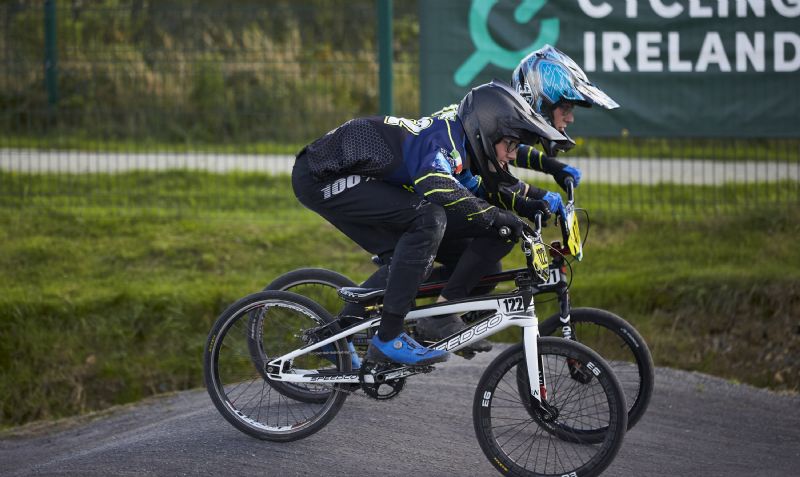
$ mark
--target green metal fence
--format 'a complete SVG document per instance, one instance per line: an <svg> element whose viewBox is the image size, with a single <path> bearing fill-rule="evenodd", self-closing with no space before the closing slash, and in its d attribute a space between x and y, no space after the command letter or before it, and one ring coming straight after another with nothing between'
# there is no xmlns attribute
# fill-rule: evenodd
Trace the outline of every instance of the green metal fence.
<svg viewBox="0 0 800 477"><path fill-rule="evenodd" d="M395 115L416 117L432 111L419 111L419 21L416 1L362 0L185 1L106 0L76 2L52 1L7 1L0 4L0 201L8 206L85 208L97 204L126 208L146 207L201 211L254 206L274 192L244 189L238 184L256 177L289 172L293 154L304 144L350 118L392 110ZM760 140L623 138L578 138L579 145L564 159L581 167L586 174L582 197L591 203L617 208L658 208L677 211L702 209L800 203L800 141L793 139ZM381 51L391 52L391 75L381 75L379 24L391 12L391 41ZM180 187L191 187L193 170L214 178L203 187L181 192ZM393 88L393 96L380 98L381 86ZM538 178L542 185L555 187L548 178ZM149 189L160 180L166 185ZM291 202L290 190L282 193Z"/></svg>

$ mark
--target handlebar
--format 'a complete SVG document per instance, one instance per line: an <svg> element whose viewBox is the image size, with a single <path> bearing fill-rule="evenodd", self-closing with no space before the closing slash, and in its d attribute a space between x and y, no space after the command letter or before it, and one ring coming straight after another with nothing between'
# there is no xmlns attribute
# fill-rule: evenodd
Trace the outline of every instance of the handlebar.
<svg viewBox="0 0 800 477"><path fill-rule="evenodd" d="M574 180L570 177L569 177L565 179L565 183L568 200L569 203L574 203Z"/></svg>
<svg viewBox="0 0 800 477"><path fill-rule="evenodd" d="M532 227L525 221L521 221L523 226L523 233L531 236L535 236L541 234L542 222L542 212L536 212L534 219L534 227ZM499 236L503 238L507 238L511 236L512 230L507 226L503 226L498 229Z"/></svg>

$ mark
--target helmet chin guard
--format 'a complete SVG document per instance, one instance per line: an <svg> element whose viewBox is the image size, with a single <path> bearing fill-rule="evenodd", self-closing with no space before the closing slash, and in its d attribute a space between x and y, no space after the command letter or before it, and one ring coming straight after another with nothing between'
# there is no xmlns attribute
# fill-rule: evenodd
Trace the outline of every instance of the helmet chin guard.
<svg viewBox="0 0 800 477"><path fill-rule="evenodd" d="M517 139L521 143L531 145L541 142L552 148L568 148L571 140L550 125L546 119L534 111L530 104L512 88L503 82L495 80L474 88L463 98L458 108L458 116L464 128L473 160L471 163L480 173L489 192L497 192L500 183L516 183L517 179L501 166L496 156L494 145L505 137Z"/></svg>

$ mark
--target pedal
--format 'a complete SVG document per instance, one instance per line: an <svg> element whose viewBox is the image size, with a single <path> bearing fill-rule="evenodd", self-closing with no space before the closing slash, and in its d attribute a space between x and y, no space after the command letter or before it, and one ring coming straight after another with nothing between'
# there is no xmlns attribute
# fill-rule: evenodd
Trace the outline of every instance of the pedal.
<svg viewBox="0 0 800 477"><path fill-rule="evenodd" d="M417 374L426 374L434 371L436 367L429 365L427 366L414 366L410 367L413 372Z"/></svg>

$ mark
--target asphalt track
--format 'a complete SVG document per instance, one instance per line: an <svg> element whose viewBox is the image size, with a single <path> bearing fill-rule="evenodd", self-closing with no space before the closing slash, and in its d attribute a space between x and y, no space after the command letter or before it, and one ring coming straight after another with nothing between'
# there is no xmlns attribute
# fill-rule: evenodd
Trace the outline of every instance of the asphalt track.
<svg viewBox="0 0 800 477"><path fill-rule="evenodd" d="M290 172L295 157L288 155L250 155L175 153L104 153L73 151L47 151L12 149L0 149L0 170L30 173L120 173L133 170L160 170L181 169L202 170L221 173L235 171L266 172L277 174ZM668 183L702 185L718 185L726 183L750 183L800 180L800 162L754 161L667 160L657 159L607 158L592 158L570 157L567 162L583 170L583 181L613 184L649 184ZM516 170L521 179L535 173L521 169Z"/></svg>
<svg viewBox="0 0 800 477"><path fill-rule="evenodd" d="M319 433L300 441L282 444L251 439L234 428L218 414L203 388L161 397L92 417L13 429L0 434L0 476L153 476L204 475L243 476L499 476L479 449L472 425L472 400L477 380L496 351L468 361L455 357L430 374L412 378L398 398L380 402L357 396L350 397L336 418ZM604 476L713 476L736 477L800 475L800 396L778 394L701 374L658 368L654 396L648 412L634 429L627 433L622 449Z"/></svg>

